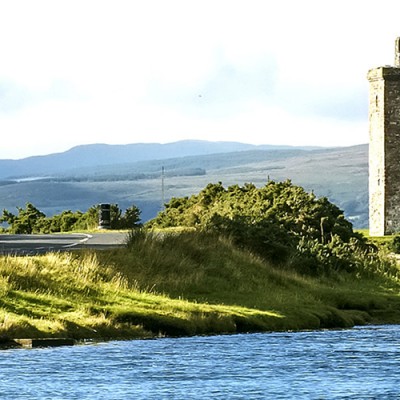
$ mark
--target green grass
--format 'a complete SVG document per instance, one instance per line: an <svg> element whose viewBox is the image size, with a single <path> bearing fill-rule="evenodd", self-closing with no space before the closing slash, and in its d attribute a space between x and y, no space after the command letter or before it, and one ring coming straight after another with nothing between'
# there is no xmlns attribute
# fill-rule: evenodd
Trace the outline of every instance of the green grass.
<svg viewBox="0 0 400 400"><path fill-rule="evenodd" d="M389 247L393 240L396 235L375 236L370 236L369 233L369 229L358 229L355 231L361 234L370 242L378 246L379 247Z"/></svg>
<svg viewBox="0 0 400 400"><path fill-rule="evenodd" d="M368 323L400 322L400 309L399 284L394 274L366 279L350 275L339 274L329 278L314 278L301 276L290 270L274 267L245 251L238 250L226 239L199 234L194 231L170 234L143 234L131 239L129 247L107 251L93 251L53 254L30 257L0 256L0 338L70 337L78 339L91 338L105 339L154 337L161 335L185 335L345 327Z"/></svg>

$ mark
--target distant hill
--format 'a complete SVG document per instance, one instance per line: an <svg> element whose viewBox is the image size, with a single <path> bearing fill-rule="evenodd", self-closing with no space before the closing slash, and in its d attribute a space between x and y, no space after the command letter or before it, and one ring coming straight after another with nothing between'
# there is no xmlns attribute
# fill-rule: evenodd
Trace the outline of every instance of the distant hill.
<svg viewBox="0 0 400 400"><path fill-rule="evenodd" d="M153 160L159 160L180 157L231 152L254 150L278 150L292 148L288 146L279 146L263 145L259 146L235 142L218 142L186 140L166 144L152 143L142 143L122 145L93 144L74 147L64 152L41 156L36 156L15 160L0 160L0 179L40 176L50 176L70 170L135 162Z"/></svg>
<svg viewBox="0 0 400 400"><path fill-rule="evenodd" d="M90 206L103 202L117 203L123 210L135 203L142 211L142 221L152 218L162 209L162 200L167 201L172 197L188 196L197 193L209 183L222 182L225 186L250 182L258 186L264 185L268 180L283 180L288 179L319 196L325 196L345 211L347 217L351 219L356 227L366 227L368 223L368 145L336 148L310 148L259 146L230 142L183 141L166 145L156 144L141 144L121 146L105 145L94 145L80 146L63 153L17 160L0 160L0 208L14 211L16 206L23 206L29 201L50 216L68 209L86 211Z"/></svg>

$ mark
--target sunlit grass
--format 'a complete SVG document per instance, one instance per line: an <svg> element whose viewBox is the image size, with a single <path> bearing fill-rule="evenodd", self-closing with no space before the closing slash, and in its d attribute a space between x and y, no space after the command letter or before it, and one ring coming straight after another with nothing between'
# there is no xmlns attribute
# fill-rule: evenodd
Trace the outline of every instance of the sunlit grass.
<svg viewBox="0 0 400 400"><path fill-rule="evenodd" d="M229 240L190 232L176 233L170 234L145 234L132 240L127 248L96 252L91 251L56 253L30 257L0 256L0 338L35 337L114 338L154 337L160 335L185 335L297 329L350 326L356 323L400 321L399 283L391 276L366 280L350 275L339 275L332 278L315 278L300 276L292 270L274 267L250 253L236 249Z"/></svg>
<svg viewBox="0 0 400 400"><path fill-rule="evenodd" d="M391 243L395 235L375 236L370 236L369 233L369 229L358 229L355 231L361 234L371 242L376 244L379 245L383 245Z"/></svg>

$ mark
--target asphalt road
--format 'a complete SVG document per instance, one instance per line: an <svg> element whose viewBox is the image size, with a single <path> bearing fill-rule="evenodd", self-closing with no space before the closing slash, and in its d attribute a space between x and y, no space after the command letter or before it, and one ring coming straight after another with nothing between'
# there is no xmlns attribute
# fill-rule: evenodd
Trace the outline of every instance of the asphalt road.
<svg viewBox="0 0 400 400"><path fill-rule="evenodd" d="M112 232L108 233L90 234L76 234L22 235L0 235L0 254L29 255L46 253L47 252L54 252L85 248L104 249L118 247L124 245L127 233Z"/></svg>

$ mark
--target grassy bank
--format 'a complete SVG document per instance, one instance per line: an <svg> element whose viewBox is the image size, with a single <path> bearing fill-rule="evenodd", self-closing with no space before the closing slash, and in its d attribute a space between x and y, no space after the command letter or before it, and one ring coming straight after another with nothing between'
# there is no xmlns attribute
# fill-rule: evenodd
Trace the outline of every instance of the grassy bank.
<svg viewBox="0 0 400 400"><path fill-rule="evenodd" d="M92 338L102 339L155 337L161 335L186 335L278 330L290 330L349 327L355 324L400 322L400 284L394 273L382 273L368 278L350 274L338 274L328 277L305 277L285 268L274 267L247 252L235 248L229 240L190 232L171 235L139 235L128 247L116 250L63 253L29 257L0 256L0 338L72 337L77 339Z"/></svg>

